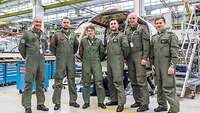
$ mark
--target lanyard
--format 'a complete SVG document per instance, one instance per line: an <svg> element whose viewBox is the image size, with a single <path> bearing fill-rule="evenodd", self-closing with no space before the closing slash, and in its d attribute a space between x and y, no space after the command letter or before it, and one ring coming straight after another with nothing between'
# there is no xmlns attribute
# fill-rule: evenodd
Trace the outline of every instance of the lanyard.
<svg viewBox="0 0 200 113"><path fill-rule="evenodd" d="M90 46L92 46L94 42L94 38L91 42L89 39L87 39Z"/></svg>
<svg viewBox="0 0 200 113"><path fill-rule="evenodd" d="M36 38L39 40L39 50L42 55L43 53L43 49L41 48L43 48L41 40L43 36L42 37L42 32L39 38L40 39ZM34 34L37 38L39 36L34 32Z"/></svg>
<svg viewBox="0 0 200 113"><path fill-rule="evenodd" d="M131 36L132 39L134 34L138 29L139 27L139 24L136 29L137 30L134 30Z"/></svg>
<svg viewBox="0 0 200 113"><path fill-rule="evenodd" d="M119 33L118 32L116 36L112 36L114 37L108 39L108 43L111 39L112 40L117 37ZM111 37L111 33L110 36L108 37Z"/></svg>
<svg viewBox="0 0 200 113"><path fill-rule="evenodd" d="M65 38L70 40L71 36L71 32L69 36L69 37L64 33L63 33L65 37Z"/></svg>

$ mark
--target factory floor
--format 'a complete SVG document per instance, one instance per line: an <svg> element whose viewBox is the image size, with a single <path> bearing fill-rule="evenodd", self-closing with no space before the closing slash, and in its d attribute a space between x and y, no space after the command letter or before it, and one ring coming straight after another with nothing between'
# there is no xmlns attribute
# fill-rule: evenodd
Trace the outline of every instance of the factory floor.
<svg viewBox="0 0 200 113"><path fill-rule="evenodd" d="M107 109L101 109L97 107L97 101L96 97L92 96L91 99L91 107L85 110L84 108L84 110L80 107L81 108L77 108L69 107L68 103L69 97L67 88L65 89L63 89L62 96L62 105L60 110L56 111L53 110L54 104L53 106L52 101L51 99L53 91L52 87L51 87L53 82L51 80L50 83L50 87L49 87L47 92L45 92L46 100L45 105L49 107L50 110L47 112L37 111L36 108L36 98L34 94L32 97L32 109L33 113L114 113L117 106L107 107ZM17 90L15 85L10 85L8 86L0 87L0 113L24 113L24 110L22 106L21 105L21 94L19 94L18 90ZM198 113L200 110L200 94L196 95L195 99L185 98L180 99L180 109L181 107L180 113ZM130 106L133 102L134 103L133 97L129 95L125 98L127 98L127 102L125 105L125 111L124 109L123 113L137 113L135 108L130 108ZM150 104L149 106L150 110L142 113L154 113L153 109L156 107L157 107L156 97L155 95L150 97ZM83 101L81 93L78 93L78 98L77 102L81 105L83 105ZM107 99L106 99L105 102L109 100ZM167 113L165 112L159 112L162 113Z"/></svg>

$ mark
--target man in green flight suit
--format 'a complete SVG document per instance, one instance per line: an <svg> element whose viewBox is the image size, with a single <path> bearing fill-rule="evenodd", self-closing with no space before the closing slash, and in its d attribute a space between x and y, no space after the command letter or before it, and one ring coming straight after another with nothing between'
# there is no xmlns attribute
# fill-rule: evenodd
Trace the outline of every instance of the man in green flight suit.
<svg viewBox="0 0 200 113"><path fill-rule="evenodd" d="M147 79L145 73L145 65L146 65L149 53L150 34L149 33L146 27L147 26L142 25L138 23L138 18L136 14L134 13L130 13L128 16L128 26L126 30L125 29L125 34L126 34L128 39L130 51L130 53L127 60L128 68L128 76L131 82L132 87L133 91L133 95L135 102L135 103L130 106L133 108L139 107L137 110L137 112L141 112L145 111L149 109L148 104L149 106L149 93L147 83Z"/></svg>
<svg viewBox="0 0 200 113"><path fill-rule="evenodd" d="M177 57L178 47L178 37L172 32L167 31L165 27L166 24L165 19L164 17L157 17L154 22L155 24L156 30L157 28L158 33L153 36L151 42L151 63L155 66L156 78L157 90L158 88L157 97L157 101L159 105L158 107L153 110L156 112L168 111L167 105L167 101L169 104L170 108L168 112L169 113L178 113L179 111L179 103L177 95L176 97L176 92L175 73L175 69Z"/></svg>
<svg viewBox="0 0 200 113"><path fill-rule="evenodd" d="M48 111L49 109L44 105L45 99L44 90L43 92L44 84L44 78L45 72L44 61L45 63L44 53L48 46L47 41L47 37L45 34L41 29L42 21L40 17L35 17L33 20L33 28L30 30L26 31L20 41L19 46L19 51L22 56L25 60L26 64L25 65L26 70L25 71L25 86L24 91L22 95L22 105L23 105L25 109L25 113L32 113L31 106L32 86L34 79L36 82L36 88L37 106L37 110Z"/></svg>
<svg viewBox="0 0 200 113"><path fill-rule="evenodd" d="M83 72L82 73L83 91L83 95L84 105L81 107L84 109L88 108L90 105L90 91L91 79L91 75L93 75L94 83L95 81L95 86L97 94L98 102L98 106L104 109L106 108L105 104L104 106L105 92L103 84L103 76L102 71L101 60L104 56L105 52L105 49L101 40L95 37L95 30L94 26L91 25L86 28L87 34L88 36L82 39L81 42L79 52L80 56L82 60L82 68Z"/></svg>
<svg viewBox="0 0 200 113"><path fill-rule="evenodd" d="M61 23L62 29L56 33L55 34L51 39L50 45L50 49L52 52L56 57L56 71L54 76L53 77L55 80L54 87L54 91L52 99L54 104L55 104L54 109L55 110L59 110L61 106L61 93L63 86L63 78L65 77L65 73L67 75L69 92L70 99L69 100L69 105L75 107L80 107L80 106L77 102L76 104L77 96L75 81L75 59L74 54L77 52L79 43L74 32L70 29L70 21L68 17L64 17L61 19Z"/></svg>
<svg viewBox="0 0 200 113"><path fill-rule="evenodd" d="M108 82L111 101L105 104L108 106L114 105L118 105L118 106L116 110L118 112L122 112L124 109L124 105L126 102L126 98L124 88L123 79L124 61L124 56L125 58L128 54L129 50L128 42L126 37L123 33L118 30L119 26L118 22L116 19L112 19L110 22L110 29L111 33L108 35L107 40L107 60Z"/></svg>

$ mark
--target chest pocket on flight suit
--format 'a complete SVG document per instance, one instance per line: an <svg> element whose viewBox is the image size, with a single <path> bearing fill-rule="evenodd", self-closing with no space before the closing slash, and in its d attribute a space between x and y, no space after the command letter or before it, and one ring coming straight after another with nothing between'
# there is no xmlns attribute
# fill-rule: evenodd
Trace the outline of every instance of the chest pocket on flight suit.
<svg viewBox="0 0 200 113"><path fill-rule="evenodd" d="M120 45L121 47L120 40L119 38L116 38L112 40L113 46L112 50L113 48L113 53L118 55L121 54L121 49Z"/></svg>
<svg viewBox="0 0 200 113"><path fill-rule="evenodd" d="M134 45L134 47L140 47L142 45L142 41L140 40L142 40L140 34L140 32L136 30L133 34L132 36L132 40Z"/></svg>
<svg viewBox="0 0 200 113"><path fill-rule="evenodd" d="M163 56L168 57L170 57L170 41L169 37L167 38L162 38L160 41L161 49L160 47L160 52L161 52Z"/></svg>

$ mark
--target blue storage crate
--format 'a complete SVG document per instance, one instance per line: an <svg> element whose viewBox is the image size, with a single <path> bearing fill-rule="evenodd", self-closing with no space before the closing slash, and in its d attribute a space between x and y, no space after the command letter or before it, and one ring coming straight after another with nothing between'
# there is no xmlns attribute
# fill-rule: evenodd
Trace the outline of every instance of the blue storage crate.
<svg viewBox="0 0 200 113"><path fill-rule="evenodd" d="M5 68L6 72L5 77L6 83L11 83L16 82L16 74L17 76L16 67L17 67L16 64L18 63L14 62L6 62L5 64Z"/></svg>
<svg viewBox="0 0 200 113"><path fill-rule="evenodd" d="M186 72L187 70L187 65L176 65L176 72Z"/></svg>
<svg viewBox="0 0 200 113"><path fill-rule="evenodd" d="M5 84L5 63L0 63L0 84Z"/></svg>
<svg viewBox="0 0 200 113"><path fill-rule="evenodd" d="M16 84L18 84L16 86L20 93L22 93L24 90L25 83L24 79L25 73L24 75L25 71L25 62L19 62L18 61L16 70L17 72L17 80ZM48 72L49 74L48 69L48 65L49 64L45 63L45 77L44 84L45 92L49 86L49 83ZM32 89L34 92L36 90L36 86L35 81L34 81Z"/></svg>
<svg viewBox="0 0 200 113"><path fill-rule="evenodd" d="M51 79L52 77L52 61L50 60L46 61L45 62L45 66L46 74L48 75L48 79Z"/></svg>
<svg viewBox="0 0 200 113"><path fill-rule="evenodd" d="M79 85L76 85L76 87L77 91L82 93L83 91L83 87L80 83ZM90 85L90 94L94 93L95 89L94 85Z"/></svg>

